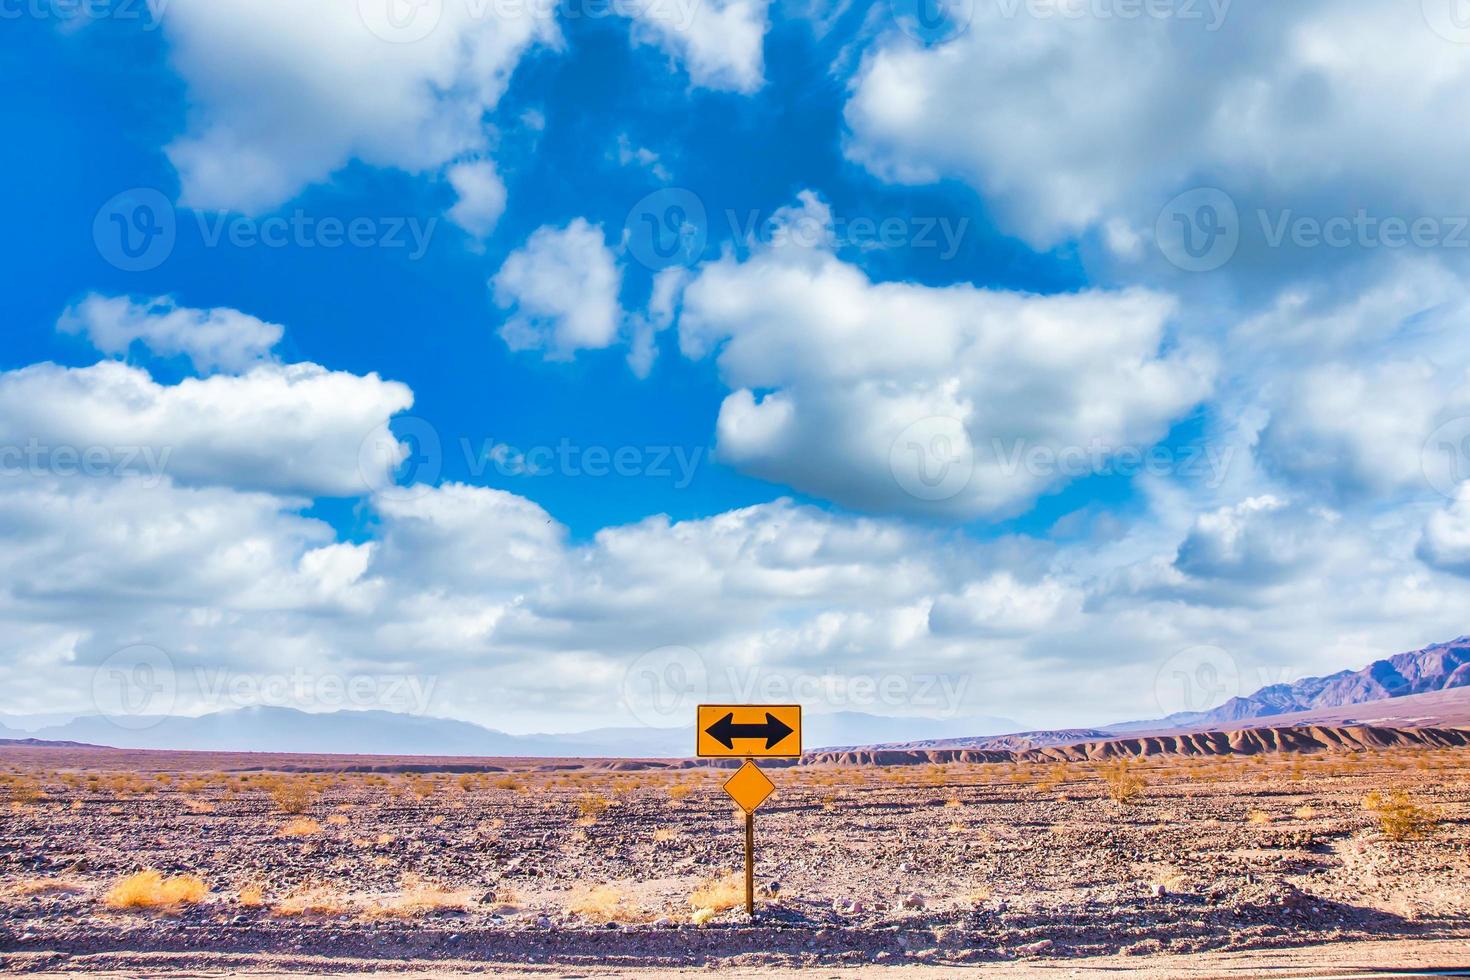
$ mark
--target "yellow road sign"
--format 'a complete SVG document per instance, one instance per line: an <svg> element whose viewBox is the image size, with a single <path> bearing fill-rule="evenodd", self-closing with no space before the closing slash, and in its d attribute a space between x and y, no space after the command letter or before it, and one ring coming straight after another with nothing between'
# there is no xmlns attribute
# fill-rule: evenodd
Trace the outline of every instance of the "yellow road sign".
<svg viewBox="0 0 1470 980"><path fill-rule="evenodd" d="M775 788L774 784L754 762L747 760L724 785L725 791L745 813L752 814L771 794Z"/></svg>
<svg viewBox="0 0 1470 980"><path fill-rule="evenodd" d="M759 757L766 758L793 758L801 756L801 709L799 705L699 705L697 715L697 756L703 758Z"/></svg>

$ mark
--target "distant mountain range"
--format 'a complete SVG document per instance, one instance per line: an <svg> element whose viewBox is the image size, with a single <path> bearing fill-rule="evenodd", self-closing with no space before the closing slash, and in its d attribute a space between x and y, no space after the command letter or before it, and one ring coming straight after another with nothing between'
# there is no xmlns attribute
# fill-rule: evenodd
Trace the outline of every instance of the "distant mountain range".
<svg viewBox="0 0 1470 980"><path fill-rule="evenodd" d="M1235 697L1209 712L1180 712L1161 719L1138 721L1106 726L1107 730L1116 733L1178 729L1196 729L1288 714L1371 702L1470 686L1470 636L1381 659L1357 671L1344 670L1327 676L1305 678L1289 684L1268 685L1246 697Z"/></svg>
<svg viewBox="0 0 1470 980"><path fill-rule="evenodd" d="M186 750L453 756L677 758L693 755L694 725L682 728L618 727L563 734L513 735L468 722L374 710L310 713L285 707L248 707L195 716L140 716L127 719L126 728L103 716L82 716L58 724L20 716L0 716L0 738L25 737L56 742L79 742L123 748ZM1020 726L1010 719L982 717L947 719L877 716L859 712L807 713L804 719L803 740L808 748L867 744L874 742L940 738L1009 731Z"/></svg>

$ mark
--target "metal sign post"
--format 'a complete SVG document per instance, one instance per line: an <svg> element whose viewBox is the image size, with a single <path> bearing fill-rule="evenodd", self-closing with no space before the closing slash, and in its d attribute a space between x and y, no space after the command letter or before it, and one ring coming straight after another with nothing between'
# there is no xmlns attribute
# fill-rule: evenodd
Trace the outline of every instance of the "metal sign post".
<svg viewBox="0 0 1470 980"><path fill-rule="evenodd" d="M754 916L754 813L774 792L775 786L750 756L797 758L801 752L801 714L799 705L753 706L701 705L698 710L697 753L700 757L724 758L746 756L745 761L724 784L724 791L744 813L746 913Z"/></svg>

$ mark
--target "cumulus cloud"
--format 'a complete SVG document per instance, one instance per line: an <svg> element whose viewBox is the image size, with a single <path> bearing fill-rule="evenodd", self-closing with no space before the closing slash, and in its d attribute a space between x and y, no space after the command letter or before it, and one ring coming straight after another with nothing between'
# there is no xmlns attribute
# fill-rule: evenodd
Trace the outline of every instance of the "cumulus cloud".
<svg viewBox="0 0 1470 980"><path fill-rule="evenodd" d="M448 213L448 217L467 232L479 238L487 237L497 224L506 207L506 188L493 163L486 159L455 164L447 171L447 178L459 198Z"/></svg>
<svg viewBox="0 0 1470 980"><path fill-rule="evenodd" d="M895 31L862 62L846 112L849 156L888 180L917 183L956 176L980 190L1004 224L1035 246L1049 247L1093 228L1105 228L1124 249L1138 231L1151 231L1160 208L1179 190L1215 182L1254 201L1291 199L1302 213L1314 203L1340 209L1345 201L1395 214L1465 214L1470 196L1450 163L1470 151L1464 90L1470 75L1462 50L1427 28L1418 5L1316 0L1288 4L1168 5L1163 16L1032 15L1038 6L981 1L966 32L950 42L924 48Z"/></svg>
<svg viewBox="0 0 1470 980"><path fill-rule="evenodd" d="M634 41L657 46L684 65L694 86L749 94L763 85L763 40L768 27L768 0L706 0L699 2L684 0L655 0L649 3L637 4L632 12Z"/></svg>
<svg viewBox="0 0 1470 980"><path fill-rule="evenodd" d="M1448 506L1431 514L1427 520L1418 544L1417 553L1426 564L1444 571L1470 578L1470 481L1463 485L1457 498Z"/></svg>
<svg viewBox="0 0 1470 980"><path fill-rule="evenodd" d="M184 484L222 486L296 494L338 496L361 495L376 482L389 482L399 458L361 458L365 439L392 416L413 404L408 387L377 377L330 371L314 364L261 364L242 374L185 379L174 386L157 383L145 370L116 362L102 362L82 369L44 363L0 374L0 445L6 446L10 464L28 472L85 471L159 479L165 476Z"/></svg>
<svg viewBox="0 0 1470 980"><path fill-rule="evenodd" d="M486 6L462 0L416 6L407 23L387 17L388 2L300 4L289 0L173 0L161 24L170 44L170 60L186 84L191 107L186 131L166 148L182 182L181 202L189 207L258 213L276 207L353 160L415 172L433 172L458 158L487 149L484 114L496 106L519 59L534 45L560 43L553 10L546 5Z"/></svg>
<svg viewBox="0 0 1470 980"><path fill-rule="evenodd" d="M226 370L238 372L269 357L269 353L284 333L282 327L226 307L204 310L179 307L171 297L161 297L139 303L125 297L106 297L93 293L64 313L57 326L64 333L85 335L91 344L104 354L125 355L136 340L162 356L186 355L198 371Z"/></svg>
<svg viewBox="0 0 1470 980"><path fill-rule="evenodd" d="M510 254L492 281L495 302L510 313L498 332L512 350L540 350L551 360L569 360L578 350L610 347L618 337L622 316L618 298L623 274L606 242L601 228L579 217L563 228L544 226L534 232L523 247Z"/></svg>
<svg viewBox="0 0 1470 980"><path fill-rule="evenodd" d="M877 283L821 247L804 247L779 236L744 263L729 256L703 267L684 292L678 330L682 351L691 358L715 354L722 378L732 391L721 407L717 426L719 458L756 475L862 509L941 513L965 517L1014 513L1068 478L1061 454L1107 456L1121 448L1146 449L1211 391L1210 357L1164 344L1174 303L1166 296L1140 289L1041 296L968 286L930 287L900 282ZM806 194L802 216L827 219L825 204Z"/></svg>
<svg viewBox="0 0 1470 980"><path fill-rule="evenodd" d="M1238 391L1231 401L1257 404L1268 414L1257 439L1256 454L1267 470L1331 502L1431 495L1435 489L1426 478L1430 438L1439 427L1470 414L1470 351L1460 337L1470 309L1470 291L1463 280L1432 259L1375 262L1359 272L1355 283L1314 281L1288 287L1267 308L1232 331L1229 340Z"/></svg>

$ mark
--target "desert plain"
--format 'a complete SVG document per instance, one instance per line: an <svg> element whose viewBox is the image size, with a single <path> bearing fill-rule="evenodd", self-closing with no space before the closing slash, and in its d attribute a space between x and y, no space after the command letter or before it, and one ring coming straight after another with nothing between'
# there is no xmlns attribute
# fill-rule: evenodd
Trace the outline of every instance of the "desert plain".
<svg viewBox="0 0 1470 980"><path fill-rule="evenodd" d="M757 815L757 915L744 914L742 827L721 787L729 769L653 761L443 759L157 752L19 745L0 747L0 971L45 973L412 972L421 975L492 971L547 976L643 976L719 972L772 976L808 967L836 977L891 966L895 977L949 974L957 967L989 966L992 975L1066 976L1092 968L1163 976L1255 976L1285 966L1340 972L1342 967L1470 964L1470 747L1360 747L1345 750L877 765L830 761L769 770L778 790Z"/></svg>

